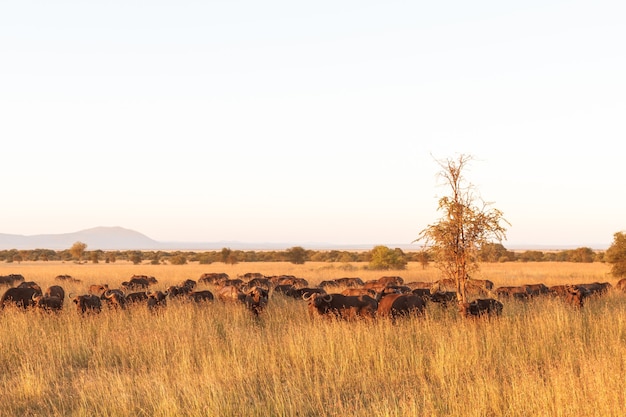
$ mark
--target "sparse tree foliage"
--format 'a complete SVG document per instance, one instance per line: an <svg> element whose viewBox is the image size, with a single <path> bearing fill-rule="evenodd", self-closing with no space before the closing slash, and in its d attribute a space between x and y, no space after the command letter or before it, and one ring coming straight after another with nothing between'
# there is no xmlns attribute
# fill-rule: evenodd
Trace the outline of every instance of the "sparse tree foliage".
<svg viewBox="0 0 626 417"><path fill-rule="evenodd" d="M84 242L76 241L69 250L70 254L71 254L73 259L77 261L80 261L84 255L85 251L87 247L87 244L83 243Z"/></svg>
<svg viewBox="0 0 626 417"><path fill-rule="evenodd" d="M606 262L611 263L611 274L616 278L621 278L626 277L626 232L619 232L614 234L614 238L613 242L606 252L605 257Z"/></svg>
<svg viewBox="0 0 626 417"><path fill-rule="evenodd" d="M474 193L474 187L465 183L463 172L472 158L467 155L460 155L457 160L450 159L438 162L442 169L439 174L452 193L439 199L438 210L444 214L437 222L428 226L421 231L416 241L423 241L425 247L429 248L434 257L435 261L445 278L454 279L456 283L457 295L459 302L467 303L466 281L478 268L478 254L481 247L489 243L493 239L500 241L505 238L506 230L501 223L506 221L500 211L489 207L490 204L482 201L480 206L477 205L477 198Z"/></svg>
<svg viewBox="0 0 626 417"><path fill-rule="evenodd" d="M229 248L222 248L221 253L221 261L226 264L236 265L238 262L237 254L234 252Z"/></svg>

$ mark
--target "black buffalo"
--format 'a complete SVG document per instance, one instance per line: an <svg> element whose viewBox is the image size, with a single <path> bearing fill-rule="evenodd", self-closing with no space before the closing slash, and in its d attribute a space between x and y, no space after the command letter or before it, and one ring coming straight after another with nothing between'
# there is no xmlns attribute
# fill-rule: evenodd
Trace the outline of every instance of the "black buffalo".
<svg viewBox="0 0 626 417"><path fill-rule="evenodd" d="M314 294L306 298L310 315L315 316L331 317L349 320L360 318L375 318L378 306L378 302L373 298L367 295L357 296L347 296L340 294Z"/></svg>
<svg viewBox="0 0 626 417"><path fill-rule="evenodd" d="M58 312L62 310L64 302L64 299L60 297L52 295L33 295L34 306L44 311L54 312Z"/></svg>
<svg viewBox="0 0 626 417"><path fill-rule="evenodd" d="M23 282L25 279L23 275L19 274L8 274L10 275L0 276L0 285L5 285L12 286L17 282Z"/></svg>
<svg viewBox="0 0 626 417"><path fill-rule="evenodd" d="M42 295L41 289L37 288L27 287L23 288L17 287L13 287L15 288L10 288L4 293L0 299L0 308L3 308L8 305L13 305L24 309L35 306L35 302L33 299L34 296Z"/></svg>
<svg viewBox="0 0 626 417"><path fill-rule="evenodd" d="M80 295L73 298L72 302L76 304L77 310L80 314L93 313L100 313L101 309L101 300L99 296L92 294L86 294L84 295Z"/></svg>
<svg viewBox="0 0 626 417"><path fill-rule="evenodd" d="M503 303L495 299L489 298L485 299L477 299L468 303L459 303L459 313L464 317L484 317L497 316L501 315L503 308Z"/></svg>

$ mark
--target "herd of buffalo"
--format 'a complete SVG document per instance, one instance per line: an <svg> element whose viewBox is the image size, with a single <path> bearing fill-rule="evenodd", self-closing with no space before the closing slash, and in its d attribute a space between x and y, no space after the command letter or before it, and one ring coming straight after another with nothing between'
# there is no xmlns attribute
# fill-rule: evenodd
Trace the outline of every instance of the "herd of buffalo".
<svg viewBox="0 0 626 417"><path fill-rule="evenodd" d="M212 302L216 299L221 302L241 304L257 318L263 312L271 297L289 297L307 301L309 312L312 316L321 316L349 320L363 318L388 317L392 319L402 316L424 313L427 303L437 303L443 306L453 303L459 306L459 313L464 317L495 316L502 314L503 302L508 299L528 300L541 296L554 296L575 307L581 308L589 296L603 294L613 287L609 282L568 285L560 285L549 287L543 284L497 287L489 280L470 279L466 281L466 290L471 303L457 303L456 281L444 279L433 282L405 282L401 276L386 276L365 282L359 278L340 278L324 281L316 286L310 286L307 280L290 275L266 276L259 273L248 273L233 279L224 273L204 273L196 280L188 279L177 285L173 285L163 290L152 289L159 283L156 278L144 275L134 275L117 288L111 288L106 284L92 284L84 294L66 294L63 283L81 283L69 275L59 275L54 279L59 283L48 287L45 291L35 282L26 280L22 274L0 275L0 286L8 286L0 299L0 309L12 305L19 309L40 309L46 311L57 312L63 309L66 299L73 303L80 314L98 313L104 308L123 309L142 305L153 311L165 307L169 300L187 300L191 302ZM626 279L622 279L615 286L616 290L626 291Z"/></svg>

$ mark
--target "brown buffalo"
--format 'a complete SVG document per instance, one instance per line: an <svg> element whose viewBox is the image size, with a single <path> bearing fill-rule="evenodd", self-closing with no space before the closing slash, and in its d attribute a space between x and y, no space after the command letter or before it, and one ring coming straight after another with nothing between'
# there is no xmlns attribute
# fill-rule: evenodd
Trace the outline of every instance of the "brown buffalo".
<svg viewBox="0 0 626 417"><path fill-rule="evenodd" d="M245 292L241 291L239 288L232 286L225 286L218 289L216 296L217 296L218 300L225 302L240 302L246 305L247 308L257 317L265 308L268 302L269 297L269 293L266 289L258 287L254 287Z"/></svg>
<svg viewBox="0 0 626 417"><path fill-rule="evenodd" d="M433 282L413 281L412 281L405 284L403 284L413 289L429 289L433 286Z"/></svg>
<svg viewBox="0 0 626 417"><path fill-rule="evenodd" d="M250 289L254 287L259 287L264 288L269 291L274 285L270 279L268 278L254 278L246 283L241 287L243 291Z"/></svg>
<svg viewBox="0 0 626 417"><path fill-rule="evenodd" d="M234 286L225 286L218 289L216 293L216 296L218 300L225 302L240 301L243 294L241 290Z"/></svg>
<svg viewBox="0 0 626 417"><path fill-rule="evenodd" d="M367 295L373 298L376 298L378 294L374 289L362 288L346 288L340 293L343 295L350 296L354 296Z"/></svg>
<svg viewBox="0 0 626 417"><path fill-rule="evenodd" d="M245 293L243 300L244 303L250 312L255 316L259 316L267 306L269 299L269 292L265 288L257 287L253 287Z"/></svg>
<svg viewBox="0 0 626 417"><path fill-rule="evenodd" d="M148 289L150 286L159 283L155 277L144 275L133 275L129 281L122 282L121 287L127 290L141 290Z"/></svg>
<svg viewBox="0 0 626 417"><path fill-rule="evenodd" d="M93 284L89 286L88 290L88 294L95 295L99 297L101 297L104 292L109 289L109 288L108 284Z"/></svg>
<svg viewBox="0 0 626 417"><path fill-rule="evenodd" d="M244 275L239 275L239 277L240 279L248 281L257 278L265 278L265 277L262 273L256 272L250 272L246 273L242 274Z"/></svg>
<svg viewBox="0 0 626 417"><path fill-rule="evenodd" d="M530 296L527 290L526 286L502 286L504 287L499 287L495 289L495 295L501 298L527 299Z"/></svg>
<svg viewBox="0 0 626 417"><path fill-rule="evenodd" d="M91 313L100 313L101 309L101 300L99 296L92 294L87 294L85 295L80 295L73 298L72 302L76 303L77 311L82 314Z"/></svg>
<svg viewBox="0 0 626 417"><path fill-rule="evenodd" d="M215 285L221 280L229 279L229 275L225 273L204 273L199 277L198 282L200 284L210 284Z"/></svg>
<svg viewBox="0 0 626 417"><path fill-rule="evenodd" d="M576 308L582 308L585 302L585 299L591 294L585 287L578 285L565 285L565 293L561 296L566 303Z"/></svg>
<svg viewBox="0 0 626 417"><path fill-rule="evenodd" d="M459 313L464 317L488 317L501 315L503 309L503 305L500 301L490 298L485 299L477 299L468 303L459 303Z"/></svg>
<svg viewBox="0 0 626 417"><path fill-rule="evenodd" d="M384 276L377 279L377 282L388 285L403 285L404 281L402 277L398 276Z"/></svg>
<svg viewBox="0 0 626 417"><path fill-rule="evenodd" d="M278 275L280 276L271 277L267 279L272 283L273 286L282 285L290 285L296 288L302 288L310 286L308 282L305 278L298 278L292 275Z"/></svg>
<svg viewBox="0 0 626 417"><path fill-rule="evenodd" d="M199 302L212 301L214 300L214 296L212 292L208 290L201 290L199 291L192 291L188 293L187 292L187 297L191 300L195 302Z"/></svg>
<svg viewBox="0 0 626 417"><path fill-rule="evenodd" d="M62 275L57 275L55 278L55 280L63 282L79 283L82 282L81 280L73 278L72 276L65 274L60 274Z"/></svg>
<svg viewBox="0 0 626 417"><path fill-rule="evenodd" d="M547 294L549 293L549 289L545 284L541 283L537 284L529 284L523 285L529 297L534 297Z"/></svg>
<svg viewBox="0 0 626 417"><path fill-rule="evenodd" d="M388 317L394 320L398 317L413 315L420 315L424 313L426 305L426 301L421 296L414 294L390 294L384 296L379 300L377 310L377 316L382 317Z"/></svg>
<svg viewBox="0 0 626 417"><path fill-rule="evenodd" d="M441 279L436 281L432 284L430 288L431 294L439 292L456 292L457 288L456 285L456 281L453 279Z"/></svg>
<svg viewBox="0 0 626 417"><path fill-rule="evenodd" d="M322 281L318 286L325 289L327 288L342 287L361 287L365 285L361 278L355 277L345 277L343 278L337 278L332 280L328 280Z"/></svg>
<svg viewBox="0 0 626 417"><path fill-rule="evenodd" d="M309 311L310 315L315 316L331 317L348 320L360 318L375 318L378 306L378 302L373 298L367 295L357 296L347 296L340 294L314 294L307 298Z"/></svg>

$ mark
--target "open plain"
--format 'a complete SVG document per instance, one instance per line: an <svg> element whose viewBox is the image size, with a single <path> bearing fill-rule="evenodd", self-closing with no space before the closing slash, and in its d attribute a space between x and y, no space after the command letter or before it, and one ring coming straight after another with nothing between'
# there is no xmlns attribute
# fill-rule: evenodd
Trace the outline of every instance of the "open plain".
<svg viewBox="0 0 626 417"><path fill-rule="evenodd" d="M81 316L68 298L60 314L5 308L0 314L0 416L326 416L623 416L626 404L626 294L613 289L606 294L589 298L582 309L576 309L551 296L527 301L507 300L501 317L488 320L461 319L454 306L446 308L429 303L424 316L406 318L394 324L386 320L343 322L309 317L306 302L272 293L266 310L256 319L239 304L170 302L156 313L141 305L121 310L104 308L100 314ZM360 277L365 281L385 275L399 275L406 281L433 281L439 278L436 267L411 263L402 271L366 271L361 263L342 264L308 262L303 265L276 262L198 265L135 265L125 262L86 264L54 262L0 263L0 275L20 274L44 288L57 284L56 275L69 274L81 283L62 283L68 295L86 293L89 284L105 284L114 289L133 275L155 276L158 290L210 272L225 272L232 278L251 271L266 275L295 275L315 285L324 280L345 277ZM609 275L609 266L602 263L515 263L482 264L478 278L489 279L497 286L543 283L547 285L618 281Z"/></svg>

